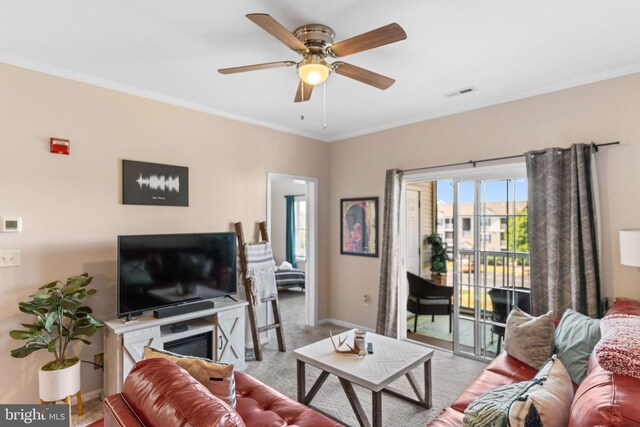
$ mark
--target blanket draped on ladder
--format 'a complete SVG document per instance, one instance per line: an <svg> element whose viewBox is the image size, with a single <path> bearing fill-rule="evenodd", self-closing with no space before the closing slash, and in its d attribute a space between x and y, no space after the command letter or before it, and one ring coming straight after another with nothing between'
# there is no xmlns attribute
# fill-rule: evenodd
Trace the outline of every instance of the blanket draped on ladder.
<svg viewBox="0 0 640 427"><path fill-rule="evenodd" d="M273 257L272 249L269 242L262 242L254 244L245 244L245 250L247 266L247 279L251 280L252 286L251 293L254 303L260 305L263 299L276 296L277 294L277 289L275 277L276 266Z"/></svg>

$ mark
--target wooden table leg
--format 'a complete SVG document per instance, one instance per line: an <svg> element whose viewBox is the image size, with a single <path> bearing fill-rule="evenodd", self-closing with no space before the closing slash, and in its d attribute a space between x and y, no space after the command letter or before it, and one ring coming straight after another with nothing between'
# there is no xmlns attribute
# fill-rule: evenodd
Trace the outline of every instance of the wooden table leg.
<svg viewBox="0 0 640 427"><path fill-rule="evenodd" d="M305 383L306 379L305 368L305 362L301 361L302 360L297 360L297 400L302 403L305 398L305 389L306 385Z"/></svg>
<svg viewBox="0 0 640 427"><path fill-rule="evenodd" d="M308 406L311 402L329 375L329 372L323 370L320 375L310 390L310 391L304 398L301 402L302 403Z"/></svg>
<svg viewBox="0 0 640 427"><path fill-rule="evenodd" d="M382 391L377 392L372 392L372 427L382 427Z"/></svg>
<svg viewBox="0 0 640 427"><path fill-rule="evenodd" d="M347 379L339 378L341 384L344 390L346 395L351 406L361 427L371 427L371 424L369 422L360 402L354 390L352 385Z"/></svg>
<svg viewBox="0 0 640 427"><path fill-rule="evenodd" d="M77 398L78 414L80 416L84 415L83 414L83 408L81 395L81 391L78 391L77 395L76 393Z"/></svg>
<svg viewBox="0 0 640 427"><path fill-rule="evenodd" d="M431 358L424 363L424 400L428 408L432 408L432 389L431 366Z"/></svg>

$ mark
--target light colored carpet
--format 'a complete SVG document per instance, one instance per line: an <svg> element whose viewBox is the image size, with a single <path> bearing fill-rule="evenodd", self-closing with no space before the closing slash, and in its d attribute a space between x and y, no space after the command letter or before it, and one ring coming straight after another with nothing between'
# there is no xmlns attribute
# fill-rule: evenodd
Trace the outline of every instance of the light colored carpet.
<svg viewBox="0 0 640 427"><path fill-rule="evenodd" d="M329 330L335 333L345 331L342 327L327 324L314 328L303 326L303 294L295 291L285 291L280 293L280 303L284 327L287 352L283 353L278 351L275 333L269 343L263 347L263 362L249 362L246 372L291 398L296 399L296 361L292 350L329 336ZM462 391L485 367L484 363L454 355L447 352L436 350L432 362L432 392L433 408L428 410L387 394L383 395L382 409L384 426L404 427L423 426L445 407L450 405ZM312 402L310 406L320 409L350 426L357 426L358 422L336 377L331 374ZM371 421L371 392L355 384L354 388L366 413ZM310 389L321 371L307 365L306 390ZM411 395L413 391L405 377L393 382L392 387ZM423 380L422 369L417 369L413 372L421 385Z"/></svg>
<svg viewBox="0 0 640 427"><path fill-rule="evenodd" d="M103 414L102 403L100 399L96 398L85 402L83 402L83 415L78 417L77 412L77 406L73 406L71 410L71 419L73 427L82 427L92 423L92 422L103 418Z"/></svg>

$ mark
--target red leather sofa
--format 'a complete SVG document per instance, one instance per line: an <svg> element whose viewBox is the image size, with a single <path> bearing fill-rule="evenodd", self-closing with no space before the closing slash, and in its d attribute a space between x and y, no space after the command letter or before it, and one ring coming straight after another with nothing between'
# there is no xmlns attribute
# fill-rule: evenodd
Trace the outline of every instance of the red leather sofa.
<svg viewBox="0 0 640 427"><path fill-rule="evenodd" d="M125 380L122 392L108 397L103 401L104 419L90 425L96 427L103 425L107 427L123 426L132 427L145 426L164 427L193 426L238 427L265 426L336 427L341 425L308 407L285 396L248 375L241 372L235 373L237 403L235 410L210 393L207 389L184 370L168 360L155 358L138 362Z"/></svg>
<svg viewBox="0 0 640 427"><path fill-rule="evenodd" d="M569 427L606 426L619 427L640 426L640 379L610 373L599 365L593 352L589 360L588 375L578 388L574 383L575 392L569 420ZM430 422L427 426L462 426L465 408L480 395L498 386L528 380L535 376L536 370L510 356L505 352L501 352L463 392L451 406L441 411L435 419ZM640 301L628 299L620 299L611 307L607 314L629 314L640 315Z"/></svg>

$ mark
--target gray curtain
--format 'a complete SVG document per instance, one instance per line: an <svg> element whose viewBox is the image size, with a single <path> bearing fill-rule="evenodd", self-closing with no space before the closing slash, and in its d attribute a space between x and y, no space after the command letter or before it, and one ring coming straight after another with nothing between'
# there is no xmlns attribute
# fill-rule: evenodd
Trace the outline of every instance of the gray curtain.
<svg viewBox="0 0 640 427"><path fill-rule="evenodd" d="M532 314L538 316L552 309L556 318L560 318L566 309L570 308L592 317L600 317L600 270L598 258L598 230L596 214L597 198L595 179L595 167L592 145L575 144L569 149L550 148L544 151L526 153L529 199L529 236L531 263L531 302Z"/></svg>
<svg viewBox="0 0 640 427"><path fill-rule="evenodd" d="M399 218L401 193L400 189L401 179L401 172L397 169L391 169L386 172L385 194L384 203L381 260L381 266L376 333L392 337L397 337L398 294L399 246L399 234L400 222Z"/></svg>

